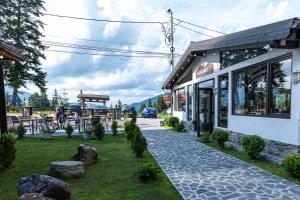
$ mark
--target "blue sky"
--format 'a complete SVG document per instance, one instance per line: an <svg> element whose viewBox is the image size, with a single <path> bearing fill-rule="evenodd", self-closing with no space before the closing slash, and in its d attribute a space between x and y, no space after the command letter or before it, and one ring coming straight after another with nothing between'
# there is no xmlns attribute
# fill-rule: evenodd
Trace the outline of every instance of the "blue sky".
<svg viewBox="0 0 300 200"><path fill-rule="evenodd" d="M276 0L272 1L262 0L212 0L208 1L204 0L193 1L179 0L163 0L157 1L149 0L46 0L45 6L48 13L100 19L144 21L166 21L168 17L166 11L171 7L175 17L187 21L224 32L229 33L297 16L300 6L300 1L294 0ZM124 103L132 103L161 93L160 86L170 72L167 58L133 58L96 56L59 53L47 51L46 58L43 62L43 68L48 74L47 80L48 94L51 99L55 87L60 93L64 87L68 91L68 96L72 101L76 101L76 97L81 88L85 93L102 94L111 95L111 103L115 103L119 98ZM45 36L44 40L104 47L163 52L167 53L168 49L164 42L164 36L159 25L151 24L124 24L82 21L45 16L41 19L46 23L44 32ZM191 41L197 41L209 38L204 36L181 28L177 26L175 34L175 43L176 53L181 54ZM214 36L219 34L190 26L197 31ZM29 91L34 92L38 89L30 85ZM81 40L83 38L97 40L102 40L97 42L93 41ZM58 47L52 47L49 49L61 49ZM62 49L70 51L79 51L71 49Z"/></svg>

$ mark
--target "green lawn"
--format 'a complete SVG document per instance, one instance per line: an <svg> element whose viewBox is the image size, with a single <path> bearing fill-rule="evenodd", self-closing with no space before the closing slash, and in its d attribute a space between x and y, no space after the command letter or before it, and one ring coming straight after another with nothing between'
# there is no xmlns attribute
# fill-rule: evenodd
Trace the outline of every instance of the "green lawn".
<svg viewBox="0 0 300 200"><path fill-rule="evenodd" d="M37 138L27 138L17 141L17 157L14 163L14 167L8 171L0 172L0 200L10 200L16 199L17 195L16 188L16 183L20 177L30 175L34 173L43 174L48 174L49 162L57 160L69 160L71 156L75 153L77 146L82 143L86 143L95 147L98 152L98 163L91 166L85 167L85 177L77 179L67 179L66 182L70 184L72 199L89 200L103 200L128 199L133 200L137 199L150 200L166 199L174 200L182 198L162 172L159 179L153 183L145 184L139 183L133 176L143 163L154 160L148 151L143 158L135 158L131 152L130 145L122 134L118 136L105 136L104 141L97 141L95 140L85 141L80 137L76 137L69 139L62 137L56 137L51 140L47 141Z"/></svg>
<svg viewBox="0 0 300 200"><path fill-rule="evenodd" d="M288 173L286 172L282 166L273 164L267 161L262 159L256 160L251 160L248 156L233 149L229 148L222 148L217 145L218 144L212 143L205 143L205 144L223 152L235 157L248 163L256 166L273 174L279 176L288 180L295 183L300 185L300 180L298 179L296 179L288 175Z"/></svg>

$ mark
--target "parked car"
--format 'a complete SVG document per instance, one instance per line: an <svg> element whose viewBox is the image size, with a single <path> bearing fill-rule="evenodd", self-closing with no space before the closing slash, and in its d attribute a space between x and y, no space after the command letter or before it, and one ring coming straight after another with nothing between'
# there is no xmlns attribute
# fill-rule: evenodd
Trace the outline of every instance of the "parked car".
<svg viewBox="0 0 300 200"><path fill-rule="evenodd" d="M143 110L142 115L142 117L145 118L156 118L157 116L157 114L155 108L151 108L147 107Z"/></svg>

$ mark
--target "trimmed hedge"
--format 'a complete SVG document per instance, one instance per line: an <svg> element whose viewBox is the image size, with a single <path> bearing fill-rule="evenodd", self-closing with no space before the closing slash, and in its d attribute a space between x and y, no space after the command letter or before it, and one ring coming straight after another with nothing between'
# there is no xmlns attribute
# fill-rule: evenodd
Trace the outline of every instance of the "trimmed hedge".
<svg viewBox="0 0 300 200"><path fill-rule="evenodd" d="M132 148L134 153L135 153L136 157L141 157L143 156L143 152L146 150L147 146L147 142L143 135L142 134L139 128L140 127L136 127L134 131L134 139L133 137L131 148Z"/></svg>
<svg viewBox="0 0 300 200"><path fill-rule="evenodd" d="M228 140L229 136L230 135L226 132L222 130L215 130L212 134L212 140L216 142L217 142L220 147L224 148L224 143Z"/></svg>
<svg viewBox="0 0 300 200"><path fill-rule="evenodd" d="M284 169L293 177L300 179L300 154L293 154L289 155L284 159L283 164Z"/></svg>
<svg viewBox="0 0 300 200"><path fill-rule="evenodd" d="M115 137L118 133L118 129L117 131L118 126L118 122L117 121L113 121L111 126L112 132L112 133Z"/></svg>
<svg viewBox="0 0 300 200"><path fill-rule="evenodd" d="M14 138L11 135L7 134L3 134L0 138L0 168L5 169L9 169L12 165L12 164L16 157L16 153L15 142Z"/></svg>
<svg viewBox="0 0 300 200"><path fill-rule="evenodd" d="M206 134L202 134L200 138L200 141L203 143L210 143L211 141L211 134L209 133L204 133Z"/></svg>
<svg viewBox="0 0 300 200"><path fill-rule="evenodd" d="M179 119L176 117L170 117L168 121L168 126L173 127L171 128L175 128L175 125L179 123Z"/></svg>
<svg viewBox="0 0 300 200"><path fill-rule="evenodd" d="M96 138L96 139L101 140L103 140L103 138L105 135L105 130L102 124L103 123L97 122L94 128L94 134Z"/></svg>
<svg viewBox="0 0 300 200"><path fill-rule="evenodd" d="M144 164L140 170L138 171L137 175L138 179L142 182L148 182L154 180L156 180L160 172L160 169L156 163L150 162L145 164Z"/></svg>
<svg viewBox="0 0 300 200"><path fill-rule="evenodd" d="M178 132L183 132L185 129L184 123L181 121L180 123L176 123L174 127L174 129Z"/></svg>
<svg viewBox="0 0 300 200"><path fill-rule="evenodd" d="M248 135L250 136L245 136L241 139L241 143L243 147L244 152L252 159L256 159L259 153L263 151L265 146L265 142L260 136L256 135Z"/></svg>

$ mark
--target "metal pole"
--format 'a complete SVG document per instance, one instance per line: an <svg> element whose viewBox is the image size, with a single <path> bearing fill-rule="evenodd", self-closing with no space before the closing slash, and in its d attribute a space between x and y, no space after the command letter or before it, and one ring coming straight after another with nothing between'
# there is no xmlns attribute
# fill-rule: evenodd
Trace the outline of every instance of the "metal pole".
<svg viewBox="0 0 300 200"><path fill-rule="evenodd" d="M169 9L168 12L170 15L170 47L171 45L170 49L171 55L170 61L171 71L173 70L174 66L174 50L175 52L174 43L174 28L173 13L171 9Z"/></svg>
<svg viewBox="0 0 300 200"><path fill-rule="evenodd" d="M5 94L4 79L3 66L4 65L0 64L0 127L1 135L7 132L7 128L6 113L6 109Z"/></svg>

